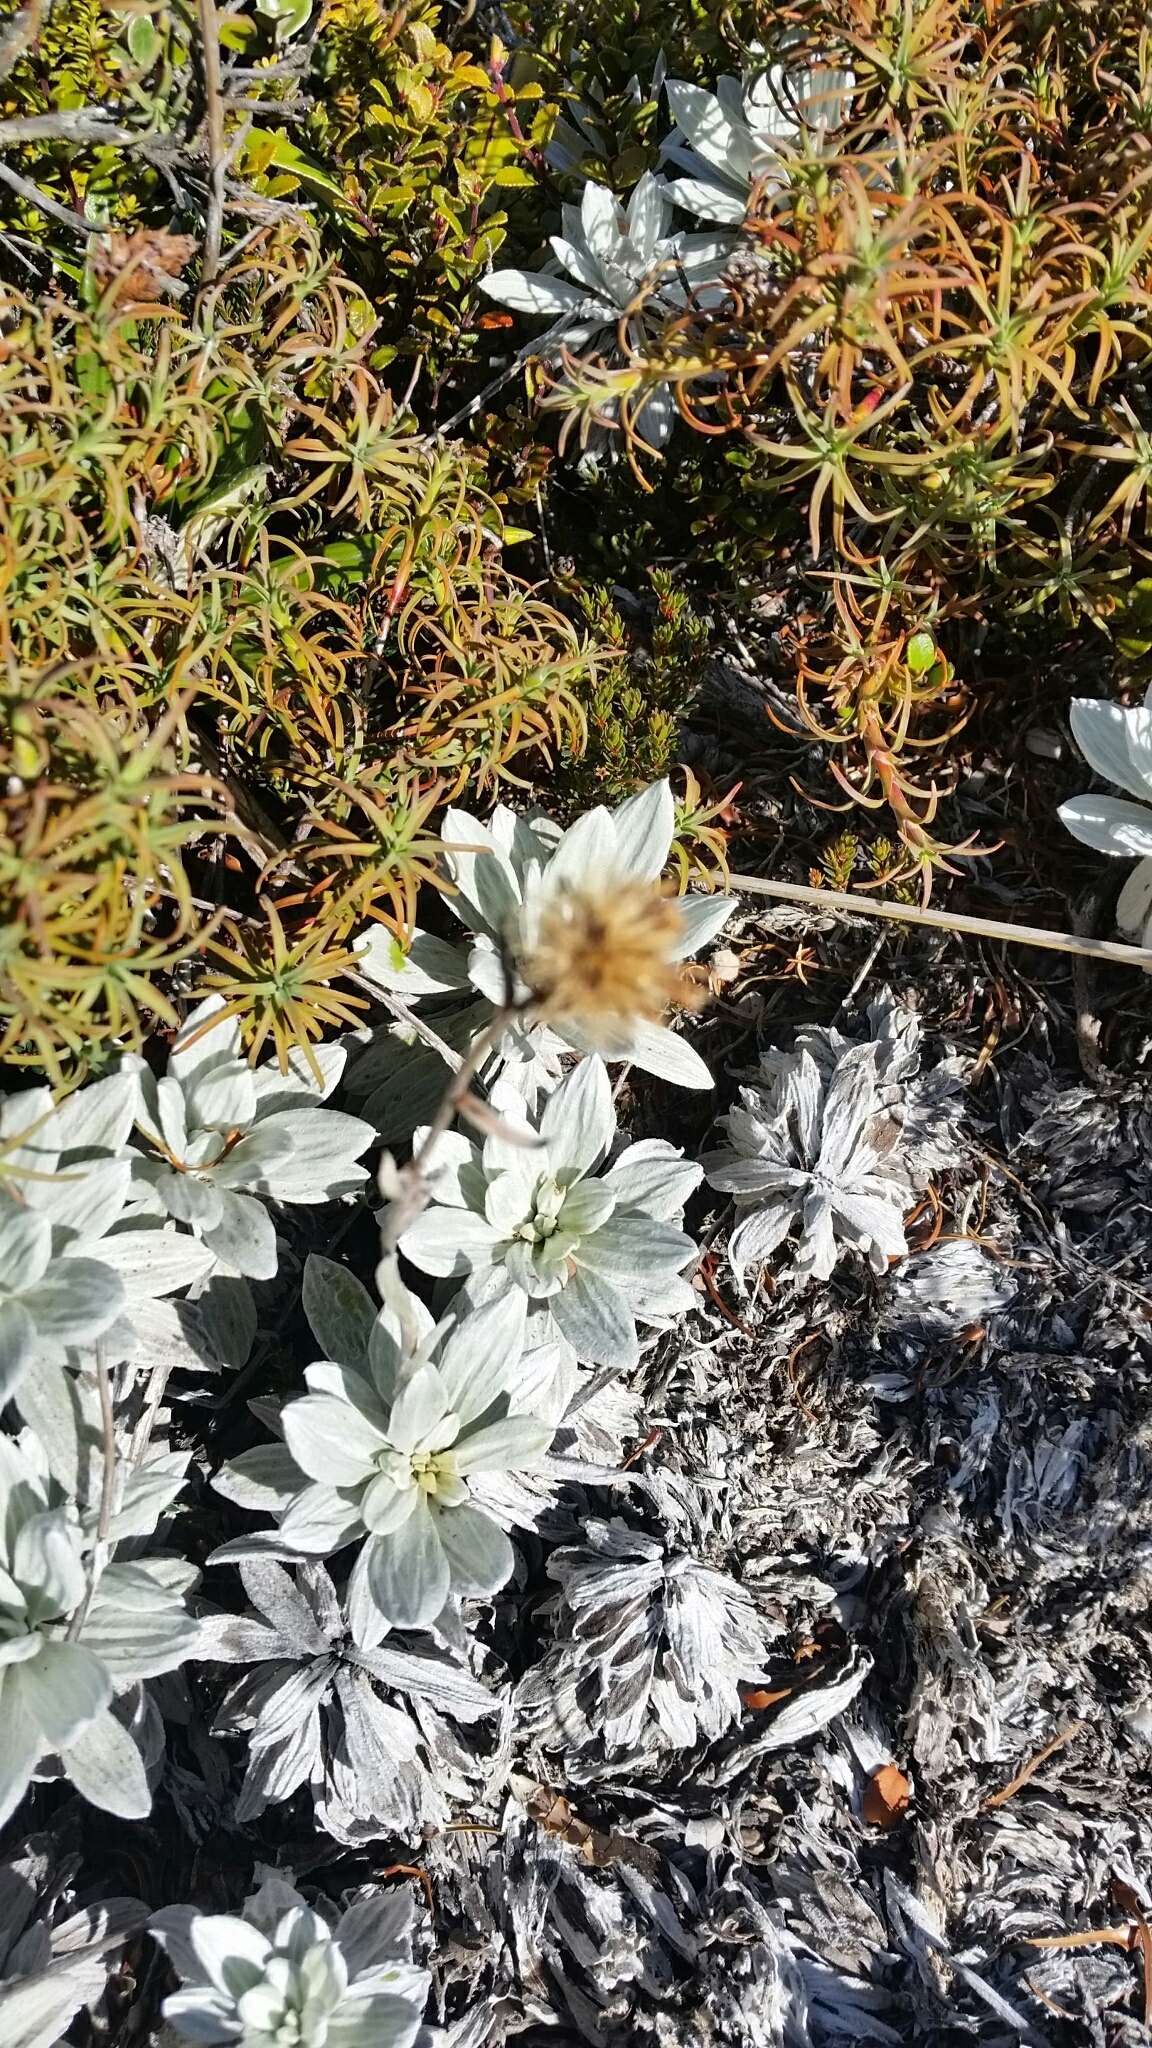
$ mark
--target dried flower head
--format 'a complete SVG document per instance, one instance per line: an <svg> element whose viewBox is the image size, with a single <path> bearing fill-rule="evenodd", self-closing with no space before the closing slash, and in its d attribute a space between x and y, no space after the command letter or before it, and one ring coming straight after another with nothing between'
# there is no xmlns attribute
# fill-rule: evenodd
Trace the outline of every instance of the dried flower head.
<svg viewBox="0 0 1152 2048"><path fill-rule="evenodd" d="M682 964L683 930L677 903L657 883L615 878L597 883L564 884L542 906L534 934L517 963L541 1018L559 1025L574 1024L600 1050L611 1055L627 1045L638 1023L660 1021L673 1001L694 1008L705 994Z"/></svg>
<svg viewBox="0 0 1152 2048"><path fill-rule="evenodd" d="M96 284L102 293L109 293L117 306L130 307L182 296L187 288L180 283L180 274L196 253L198 245L194 237L144 229L130 233L112 232L104 245L97 244L91 259Z"/></svg>
<svg viewBox="0 0 1152 2048"><path fill-rule="evenodd" d="M605 877L611 877L615 896L644 883L655 893L669 861L676 831L676 805L666 778L639 792L613 811L597 805L562 832L543 815L525 816L499 805L487 823L465 812L449 810L443 828L445 866L454 889L447 906L467 928L472 940L467 951L417 930L407 958L397 963L395 945L370 934L357 945L366 978L412 1002L476 991L489 1007L463 1016L461 1049L509 999L509 967L533 956L548 907L562 892L588 892L598 900L609 892ZM558 1085L567 1052L605 1051L602 1039L571 1023L565 1030L526 1011L504 1034L493 1061L531 1107ZM608 1053L670 1084L704 1090L714 1085L710 1069L693 1045L663 1022L641 1020L634 1006L632 1031ZM399 1080L394 1061L374 1056L356 1064L352 1085L366 1098L365 1114L396 1138L398 1096L415 1097L418 1106L402 1135L432 1112L442 1090L442 1067L434 1054L431 1084L415 1095L411 1065ZM673 908L680 924L674 954L684 960L711 942L733 914L738 899L729 895L688 895L673 900L660 897L662 919ZM515 999L527 1005L531 991L517 973L513 978Z"/></svg>

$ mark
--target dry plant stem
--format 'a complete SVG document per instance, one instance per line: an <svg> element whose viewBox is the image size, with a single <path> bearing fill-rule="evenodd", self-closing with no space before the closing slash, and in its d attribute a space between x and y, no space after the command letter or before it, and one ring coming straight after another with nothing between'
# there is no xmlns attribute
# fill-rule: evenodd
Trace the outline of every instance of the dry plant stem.
<svg viewBox="0 0 1152 2048"><path fill-rule="evenodd" d="M101 1491L96 1537L97 1545L102 1549L107 1544L113 1513L117 1456L115 1434L114 1404L111 1379L104 1347L98 1344L96 1352L96 1373L101 1414L102 1454L103 1460Z"/></svg>
<svg viewBox="0 0 1152 2048"><path fill-rule="evenodd" d="M141 1414L132 1435L128 1453L128 1462L133 1465L139 1463L147 1449L166 1388L171 1369L168 1363L162 1362L154 1366L150 1375Z"/></svg>
<svg viewBox="0 0 1152 2048"><path fill-rule="evenodd" d="M442 424L437 424L434 437L441 442L472 417L516 376L522 364L539 346L538 340L534 340L531 344L520 350L503 372L494 378L473 398Z"/></svg>
<svg viewBox="0 0 1152 2048"><path fill-rule="evenodd" d="M733 872L729 878L731 890L863 916L931 926L937 929L968 933L993 940L1044 948L1140 968L1144 972L1152 970L1152 950L1111 941L938 910L791 883L770 881Z"/></svg>
<svg viewBox="0 0 1152 2048"><path fill-rule="evenodd" d="M71 1619L67 1631L67 1640L75 1640L81 1633L102 1573L110 1557L109 1537L116 1503L116 1481L118 1465L113 1384L103 1344L98 1344L95 1353L95 1370L100 1405L102 1457L101 1489L95 1538L89 1566L88 1582L84 1598ZM143 1409L130 1443L127 1463L134 1466L142 1460L147 1450L171 1369L168 1364L162 1363L153 1368Z"/></svg>
<svg viewBox="0 0 1152 2048"><path fill-rule="evenodd" d="M55 201L32 182L13 170L0 160L0 179L21 197L63 226L86 236L94 236L108 231L107 226L91 222Z"/></svg>
<svg viewBox="0 0 1152 2048"><path fill-rule="evenodd" d="M1087 1724L1081 1721L1077 1721L1064 1728L1039 1751L997 1792L985 1798L981 1803L981 1811L995 1808L1005 1803L1029 1782L1039 1768L1070 1741L1083 1732Z"/></svg>
<svg viewBox="0 0 1152 2048"><path fill-rule="evenodd" d="M1092 971L1082 958L1078 958L1072 970L1077 1046L1081 1067L1090 1080L1095 1080L1101 1073L1103 1064L1100 1052L1101 1020L1093 1008ZM1078 936L1091 936L1103 905L1104 889L1097 888L1088 891L1074 908L1073 925Z"/></svg>
<svg viewBox="0 0 1152 2048"><path fill-rule="evenodd" d="M114 1403L111 1380L104 1345L96 1344L95 1368L101 1415L102 1464L101 1487L96 1533L88 1567L88 1580L84 1598L71 1618L67 1631L67 1640L75 1640L82 1631L104 1566L115 1501L117 1458Z"/></svg>
<svg viewBox="0 0 1152 2048"><path fill-rule="evenodd" d="M88 142L106 145L127 145L135 141L152 139L137 137L133 131L114 125L98 109L88 108L39 115L10 117L0 120L0 146L40 139L65 139L78 144Z"/></svg>
<svg viewBox="0 0 1152 2048"><path fill-rule="evenodd" d="M1025 1945L1041 1949L1078 1948L1104 1944L1121 1946L1129 1950L1132 1946L1133 1928L1130 1926L1080 1930L1071 1933L1039 1937L1023 1937Z"/></svg>
<svg viewBox="0 0 1152 2048"><path fill-rule="evenodd" d="M399 1193L388 1205L381 1222L381 1243L384 1256L395 1253L401 1236L425 1207L428 1201L427 1170L441 1139L445 1135L481 1068L514 1018L522 1014L517 1006L510 1004L499 1009L460 1062L417 1151L408 1166L401 1171Z"/></svg>
<svg viewBox="0 0 1152 2048"><path fill-rule="evenodd" d="M515 1006L509 1005L498 1010L483 1031L478 1035L468 1053L461 1061L426 1133L418 1152L413 1156L412 1165L416 1172L423 1174L440 1140L447 1131L473 1080L517 1013Z"/></svg>
<svg viewBox="0 0 1152 2048"><path fill-rule="evenodd" d="M198 0L209 173L209 197L202 258L201 285L211 284L218 272L222 238L226 159L218 18L214 0Z"/></svg>
<svg viewBox="0 0 1152 2048"><path fill-rule="evenodd" d="M837 1015L851 1007L860 991L872 972L884 944L884 934L877 937L868 955L839 1007Z"/></svg>

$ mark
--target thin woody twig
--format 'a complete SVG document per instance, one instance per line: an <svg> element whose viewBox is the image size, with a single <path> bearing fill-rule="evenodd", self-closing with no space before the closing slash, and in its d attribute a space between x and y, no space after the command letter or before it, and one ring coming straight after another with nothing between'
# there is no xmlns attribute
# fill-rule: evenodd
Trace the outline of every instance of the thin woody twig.
<svg viewBox="0 0 1152 2048"><path fill-rule="evenodd" d="M0 179L21 197L64 227L86 236L94 236L107 232L107 225L93 222L59 203L41 190L38 186L15 171L0 159Z"/></svg>
<svg viewBox="0 0 1152 2048"><path fill-rule="evenodd" d="M987 919L957 912L936 910L887 900L732 873L728 881L733 892L755 894L821 909L923 925L954 932L968 933L993 940L1038 947L1152 970L1152 949L1025 925Z"/></svg>
<svg viewBox="0 0 1152 2048"><path fill-rule="evenodd" d="M131 1439L128 1455L129 1463L138 1464L146 1452L166 1389L171 1367L167 1360L163 1360L154 1365L149 1376L148 1387L140 1415Z"/></svg>
<svg viewBox="0 0 1152 2048"><path fill-rule="evenodd" d="M202 71L205 100L205 120L208 151L209 191L202 260L201 283L206 286L213 281L219 269L222 239L227 159L225 140L218 16L214 0L198 0Z"/></svg>
<svg viewBox="0 0 1152 2048"><path fill-rule="evenodd" d="M100 1405L102 1463L100 1496L95 1534L88 1570L88 1580L84 1597L68 1623L67 1640L76 1640L81 1634L103 1572L116 1545L109 1540L116 1506L117 1478L120 1463L116 1436L115 1395L104 1344L99 1341L95 1348L95 1371ZM171 1368L165 1361L152 1368L146 1400L127 1450L126 1467L137 1467L146 1455Z"/></svg>
<svg viewBox="0 0 1152 2048"><path fill-rule="evenodd" d="M882 932L875 940L869 953L839 1007L840 1012L850 1008L872 971L884 943L884 935Z"/></svg>
<svg viewBox="0 0 1152 2048"><path fill-rule="evenodd" d="M1042 1748L997 1792L985 1798L981 1803L981 1811L993 1809L1005 1803L1029 1782L1039 1768L1071 1740L1084 1731L1086 1724L1082 1722L1074 1722L1059 1732Z"/></svg>
<svg viewBox="0 0 1152 2048"><path fill-rule="evenodd" d="M1036 1937L1023 1937L1025 1945L1041 1949L1079 1948L1097 1945L1113 1945L1132 1949L1134 1929L1130 1926L1080 1930L1064 1934Z"/></svg>
<svg viewBox="0 0 1152 2048"><path fill-rule="evenodd" d="M107 1543L111 1526L115 1493L116 1453L114 1405L111 1380L104 1348L101 1343L96 1350L96 1371L101 1413L103 1465L97 1528L97 1544L103 1548Z"/></svg>
<svg viewBox="0 0 1152 2048"><path fill-rule="evenodd" d="M429 1195L427 1172L439 1143L451 1124L480 1069L518 1012L516 1005L508 1005L497 1011L486 1028L476 1036L468 1052L461 1060L417 1151L408 1165L397 1173L395 1192L389 1200L381 1220L382 1253L386 1257L394 1254L404 1232L427 1205Z"/></svg>
<svg viewBox="0 0 1152 2048"><path fill-rule="evenodd" d="M153 138L140 137L133 131L119 126L97 108L85 108L58 111L41 115L15 116L0 120L0 146L35 140L62 139L78 144L89 143L124 145Z"/></svg>

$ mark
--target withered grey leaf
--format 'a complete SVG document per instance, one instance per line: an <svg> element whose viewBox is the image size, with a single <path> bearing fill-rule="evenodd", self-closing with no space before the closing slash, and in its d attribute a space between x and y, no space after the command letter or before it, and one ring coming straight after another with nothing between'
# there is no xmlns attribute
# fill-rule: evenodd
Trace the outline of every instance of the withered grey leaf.
<svg viewBox="0 0 1152 2048"><path fill-rule="evenodd" d="M723 1120L728 1143L704 1157L706 1176L713 1187L736 1197L737 1222L729 1240L729 1258L738 1275L765 1262L790 1235L797 1242L794 1257L782 1270L793 1283L828 1280L844 1249L861 1252L878 1275L907 1251L902 1218L932 1170L956 1157L961 1091L955 1065L940 1066L920 1075L921 1033L918 1017L884 998L868 1011L869 1039L856 1043L832 1028L811 1026L799 1034L792 1052L764 1054L758 1074Z"/></svg>

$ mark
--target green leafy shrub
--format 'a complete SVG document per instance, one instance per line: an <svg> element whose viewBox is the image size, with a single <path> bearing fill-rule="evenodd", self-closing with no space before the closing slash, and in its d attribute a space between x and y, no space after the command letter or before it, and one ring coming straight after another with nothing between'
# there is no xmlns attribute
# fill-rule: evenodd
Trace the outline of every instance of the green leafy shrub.
<svg viewBox="0 0 1152 2048"><path fill-rule="evenodd" d="M681 723L694 704L709 643L709 627L665 571L652 571L652 615L628 623L610 592L602 587L585 592L582 602L588 625L603 655L587 696L587 743L581 752L565 754L559 784L564 797L582 808L594 803L617 804L647 784L664 778L676 762Z"/></svg>
<svg viewBox="0 0 1152 2048"><path fill-rule="evenodd" d="M430 819L438 801L466 779L488 788L534 752L579 744L589 655L575 627L503 564L504 522L472 456L422 439L367 365L374 325L366 298L333 270L298 220L261 231L218 279L197 310L135 298L130 278L89 268L82 306L59 294L9 299L0 364L0 501L8 690L0 707L0 735L11 774L0 880L2 1050L38 1062L85 1057L109 1034L137 1042L155 1022L175 1022L165 977L181 959L223 948L216 980L239 1010L247 986L253 1037L311 1036L344 1013L322 989L352 961L345 944L354 926L375 915L402 932L438 850ZM221 901L221 838L232 882Z"/></svg>
<svg viewBox="0 0 1152 2048"><path fill-rule="evenodd" d="M442 39L442 10L428 0L390 10L370 0L328 0L310 78L315 97L304 128L307 154L339 188L345 254L382 314L384 356L397 346L436 352L460 340L468 325L469 289L489 266L504 237L508 197L534 186L556 112L528 55L491 46L482 62L468 47L452 47ZM282 170L277 190L293 190L292 173Z"/></svg>
<svg viewBox="0 0 1152 2048"><path fill-rule="evenodd" d="M1130 621L1144 561L1152 427L1142 393L1152 301L1152 191L1146 174L1152 47L1136 5L963 7L958 0L820 0L797 8L767 53L783 65L740 115L735 82L723 107L695 85L672 94L688 125L677 146L706 152L684 202L706 210L700 178L747 197L745 231L691 306L660 323L649 303L600 354L568 353L545 401L562 415L570 447L617 426L619 448L649 490L656 462L642 429L655 393L674 395L684 426L719 442L732 471L730 521L720 502L694 529L696 574L741 530L743 572L770 570L784 540L805 581L786 631L803 703L851 800L888 809L900 833L899 871L930 876L951 851L935 823L958 729L1006 662L1088 641L1109 658L1112 620ZM776 140L751 151L753 113ZM763 508L764 520L740 520L737 505Z"/></svg>
<svg viewBox="0 0 1152 2048"><path fill-rule="evenodd" d="M203 102L190 17L164 0L130 11L107 0L76 0L65 9L34 4L15 11L8 64L0 66L0 117L12 130L5 136L4 154L32 191L0 182L0 220L7 232L1 257L4 274L22 282L61 274L78 284L84 265L84 244L53 209L62 207L125 233L170 225L174 207L195 219L195 195L202 187L200 128ZM286 97L286 87L271 79L263 90Z"/></svg>
<svg viewBox="0 0 1152 2048"><path fill-rule="evenodd" d="M508 201L536 187L557 110L529 53L445 39L444 11L431 0L389 8L370 0L331 0L316 12L303 0L261 0L252 10L220 12L218 30L225 68L223 122L230 186L247 194L257 220L261 201L313 208L323 250L370 294L376 323L374 359L378 368L398 352L445 361L471 332L471 289L503 241ZM196 222L203 175L201 55L195 17L160 0L129 14L112 0L78 0L77 6L49 13L0 84L0 118L41 125L12 135L22 174L44 194L47 205L0 182L0 220L17 230L30 254L49 248L57 268L78 275L76 242L50 208L78 209L121 232L170 226L173 209Z"/></svg>

